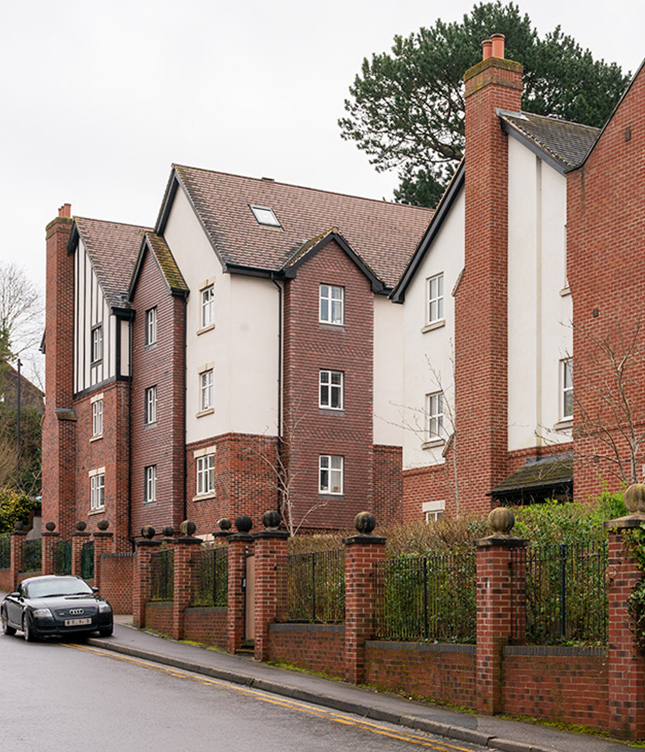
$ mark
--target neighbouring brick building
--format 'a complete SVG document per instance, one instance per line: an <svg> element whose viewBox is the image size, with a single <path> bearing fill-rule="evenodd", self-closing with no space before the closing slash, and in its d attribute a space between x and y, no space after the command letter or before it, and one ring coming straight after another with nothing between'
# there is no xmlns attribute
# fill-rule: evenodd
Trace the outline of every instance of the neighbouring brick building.
<svg viewBox="0 0 645 752"><path fill-rule="evenodd" d="M76 520L108 517L118 551L146 524L176 526L188 516L203 534L213 529L218 518L279 507L294 526L347 528L357 511L368 507L381 519L427 519L488 509L493 505L597 494L604 482L615 488L615 459L607 448L631 421L637 438L645 427L639 262L643 254L644 74L641 69L603 130L521 112L522 65L505 59L502 35L484 43L484 59L466 73L466 155L435 212L184 166L173 166L154 229L72 217L68 204L47 228L47 405L44 426L43 512L68 534ZM597 387L613 375L611 358L597 356L605 341L617 352L635 341L624 391L629 414L618 418ZM630 463L628 439L617 442L620 461ZM641 479L644 459L639 447L630 460ZM604 410L603 433L595 420Z"/></svg>

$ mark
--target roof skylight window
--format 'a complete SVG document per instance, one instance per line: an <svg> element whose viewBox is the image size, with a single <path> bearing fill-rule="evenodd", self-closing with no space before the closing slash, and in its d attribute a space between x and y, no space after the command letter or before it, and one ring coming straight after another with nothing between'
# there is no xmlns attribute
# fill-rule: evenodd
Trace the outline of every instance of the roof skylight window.
<svg viewBox="0 0 645 752"><path fill-rule="evenodd" d="M280 228L281 225L274 212L271 208L252 205L249 205L257 221L260 225Z"/></svg>

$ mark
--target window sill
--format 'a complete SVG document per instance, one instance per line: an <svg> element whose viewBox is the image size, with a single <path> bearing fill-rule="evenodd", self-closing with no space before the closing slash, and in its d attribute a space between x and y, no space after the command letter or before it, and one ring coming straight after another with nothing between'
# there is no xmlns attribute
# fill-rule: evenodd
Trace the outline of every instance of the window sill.
<svg viewBox="0 0 645 752"><path fill-rule="evenodd" d="M332 322L322 321L319 320L319 325L325 329L336 330L336 331L340 330L344 331L345 327L344 323L336 324Z"/></svg>
<svg viewBox="0 0 645 752"><path fill-rule="evenodd" d="M157 502L158 501L155 500L151 501L144 501L143 503L144 507L152 507L156 506Z"/></svg>
<svg viewBox="0 0 645 752"><path fill-rule="evenodd" d="M434 438L436 439L429 440L422 443L421 447L423 450L428 449L440 447L445 444L445 440L442 438Z"/></svg>
<svg viewBox="0 0 645 752"><path fill-rule="evenodd" d="M212 323L197 330L196 334L198 336L215 329L215 325L216 324Z"/></svg>
<svg viewBox="0 0 645 752"><path fill-rule="evenodd" d="M157 346L157 342L155 341L156 342L146 343L144 346L144 352L155 349Z"/></svg>
<svg viewBox="0 0 645 752"><path fill-rule="evenodd" d="M335 499L340 498L344 496L343 492L320 491L319 492L319 498L323 499L328 497L331 499Z"/></svg>
<svg viewBox="0 0 645 752"><path fill-rule="evenodd" d="M103 434L99 434L101 435L92 436L89 441L90 441L90 443L98 441L102 439L103 439Z"/></svg>
<svg viewBox="0 0 645 752"><path fill-rule="evenodd" d="M445 319L440 319L430 323L421 328L421 333L426 333L444 327L446 322Z"/></svg>
<svg viewBox="0 0 645 752"><path fill-rule="evenodd" d="M196 418L201 418L214 413L214 408L209 408L209 409L197 412L196 414Z"/></svg>
<svg viewBox="0 0 645 752"><path fill-rule="evenodd" d="M192 499L193 502L197 502L216 498L216 494L215 491L203 494L195 495Z"/></svg>
<svg viewBox="0 0 645 752"><path fill-rule="evenodd" d="M559 295L562 297L566 297L571 295L571 291L568 285L559 291Z"/></svg>
<svg viewBox="0 0 645 752"><path fill-rule="evenodd" d="M336 408L319 405L319 411L324 414L337 414L344 415L344 408Z"/></svg>
<svg viewBox="0 0 645 752"><path fill-rule="evenodd" d="M567 418L561 420L554 424L554 431L562 431L571 430L573 426L573 418Z"/></svg>
<svg viewBox="0 0 645 752"><path fill-rule="evenodd" d="M88 516L92 516L102 514L106 513L105 512L105 507L101 507L103 508L88 511Z"/></svg>
<svg viewBox="0 0 645 752"><path fill-rule="evenodd" d="M157 423L157 421L153 421L155 422L145 423L144 424L144 429L146 429L156 427Z"/></svg>

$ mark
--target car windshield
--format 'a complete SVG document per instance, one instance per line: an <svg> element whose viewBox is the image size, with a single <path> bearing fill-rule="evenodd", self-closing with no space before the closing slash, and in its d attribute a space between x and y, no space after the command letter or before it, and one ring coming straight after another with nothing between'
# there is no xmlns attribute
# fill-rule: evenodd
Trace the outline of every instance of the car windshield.
<svg viewBox="0 0 645 752"><path fill-rule="evenodd" d="M54 579L46 579L29 583L27 587L27 597L32 598L39 598L57 595L77 595L93 594L91 588L82 580L75 577L61 577Z"/></svg>

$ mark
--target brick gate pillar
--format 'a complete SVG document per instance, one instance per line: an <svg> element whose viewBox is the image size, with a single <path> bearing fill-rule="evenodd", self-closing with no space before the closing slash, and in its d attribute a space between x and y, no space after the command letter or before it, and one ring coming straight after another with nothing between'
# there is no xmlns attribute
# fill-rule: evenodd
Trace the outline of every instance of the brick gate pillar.
<svg viewBox="0 0 645 752"><path fill-rule="evenodd" d="M253 538L249 533L252 526L251 518L243 515L238 517L235 521L235 526L238 532L228 536L228 607L227 611L228 623L227 651L234 654L243 644L245 637L245 620L246 612L245 608L246 592L246 556L252 551L254 542Z"/></svg>
<svg viewBox="0 0 645 752"><path fill-rule="evenodd" d="M19 580L19 574L23 571L24 557L24 548L27 532L21 529L16 529L11 533L10 540L10 571L11 587L12 591L16 590Z"/></svg>
<svg viewBox="0 0 645 752"><path fill-rule="evenodd" d="M608 694L609 716L608 729L624 739L645 739L645 658L639 651L633 635L635 626L628 609L628 598L643 576L630 549L628 530L639 527L645 520L645 513L637 511L637 505L632 503L632 497L628 488L625 494L625 504L633 513L629 516L606 522L605 526L608 530L609 557L607 577L609 585L608 596L609 616L608 635L609 641L608 664Z"/></svg>
<svg viewBox="0 0 645 752"><path fill-rule="evenodd" d="M277 611L278 583L278 560L286 555L289 535L286 531L277 530L281 520L279 513L275 511L268 511L263 514L262 521L265 529L254 534L255 570L255 598L254 629L255 633L254 656L256 660L265 661L269 659L269 626L275 619Z"/></svg>
<svg viewBox="0 0 645 752"><path fill-rule="evenodd" d="M52 529L47 528L42 534L42 563L41 570L43 575L50 575L55 574L56 548L60 538L60 534L54 531L55 523L47 523L48 526L52 526Z"/></svg>
<svg viewBox="0 0 645 752"><path fill-rule="evenodd" d="M524 614L523 604L514 604L515 597L524 591L524 586L513 582L511 575L511 564L513 552L526 547L528 541L508 535L514 524L514 515L509 509L500 507L491 511L488 517L488 523L493 532L491 536L476 541L477 551L477 630L476 653L477 712L490 715L502 711L502 687L503 647L508 644L513 634L513 612Z"/></svg>
<svg viewBox="0 0 645 752"><path fill-rule="evenodd" d="M181 523L181 536L175 540L174 549L174 589L173 612L173 638L177 640L184 638L184 630L185 610L191 605L194 588L194 576L200 570L198 566L202 540L193 536L196 530L195 522L185 521Z"/></svg>
<svg viewBox="0 0 645 752"><path fill-rule="evenodd" d="M373 618L375 602L376 563L384 560L386 539L372 534L376 524L374 516L367 512L360 512L355 519L355 524L358 534L345 539L345 636L344 655L346 680L356 684L362 682L364 677L364 643L371 638L373 631Z"/></svg>
<svg viewBox="0 0 645 752"><path fill-rule="evenodd" d="M133 616L133 623L136 628L143 628L145 624L145 611L146 603L150 600L151 590L151 572L152 568L151 561L152 554L161 545L161 541L153 539L156 530L151 526L147 525L142 528L143 539L139 539L135 543L136 548L133 572L132 594Z"/></svg>
<svg viewBox="0 0 645 752"><path fill-rule="evenodd" d="M107 532L108 520L102 520L102 528L93 534L94 540L94 586L98 588L102 587L102 556L113 551L113 533Z"/></svg>

